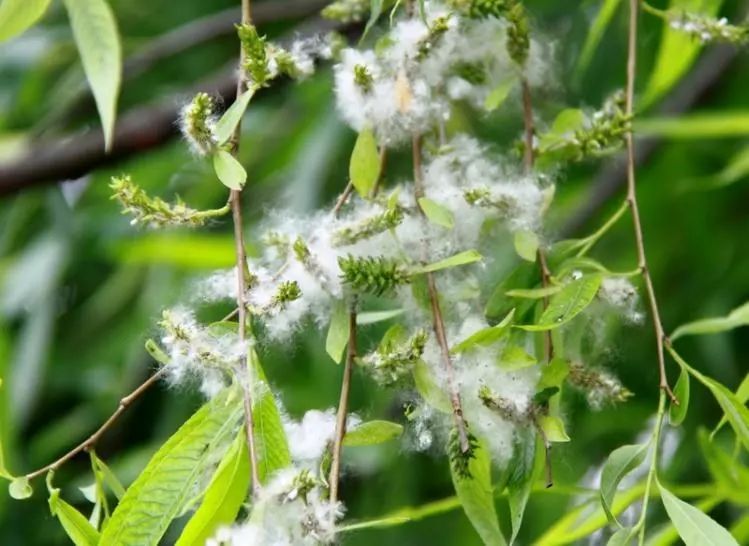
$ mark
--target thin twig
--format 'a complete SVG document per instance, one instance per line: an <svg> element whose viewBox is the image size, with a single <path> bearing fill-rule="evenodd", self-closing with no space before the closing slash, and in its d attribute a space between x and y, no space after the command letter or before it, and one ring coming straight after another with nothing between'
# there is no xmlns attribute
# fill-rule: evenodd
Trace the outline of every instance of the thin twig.
<svg viewBox="0 0 749 546"><path fill-rule="evenodd" d="M344 190L337 200L332 212L334 217L338 217L340 211L345 204L352 193L354 188L353 183L349 181Z"/></svg>
<svg viewBox="0 0 749 546"><path fill-rule="evenodd" d="M344 366L336 423L329 480L330 502L334 506L338 499L342 446L346 431L351 377L353 365L357 352L356 340L357 322L357 315L354 302L349 314L349 334L346 359Z"/></svg>
<svg viewBox="0 0 749 546"><path fill-rule="evenodd" d="M524 134L525 149L524 150L524 166L526 174L531 174L535 163L534 144L534 126L532 102L531 90L527 78L523 77L521 81L523 110ZM551 273L546 259L545 251L539 246L537 254L541 275L542 287L547 288L550 284ZM552 360L554 353L553 343L551 330L546 330L544 337L544 350L547 363ZM542 301L544 310L548 307L549 301L549 297L545 296Z"/></svg>
<svg viewBox="0 0 749 546"><path fill-rule="evenodd" d="M87 451L93 447L99 439L114 423L136 399L140 397L144 392L162 377L167 368L162 367L134 390L119 401L117 408L105 422L92 434L74 448L53 462L39 469L24 475L27 479L31 480L47 472L56 470L69 460L78 454L83 451Z"/></svg>
<svg viewBox="0 0 749 546"><path fill-rule="evenodd" d="M433 272L427 272L426 276L435 336L440 347L455 424L458 431L458 435L462 452L467 453L470 449L466 422L464 417L460 395L455 383L455 374L445 329L444 320L439 301L439 294ZM423 215L423 211L418 205L418 200L425 195L422 172L421 139L420 135L414 135L412 141L412 149L414 180L414 195L417 208Z"/></svg>
<svg viewBox="0 0 749 546"><path fill-rule="evenodd" d="M635 152L633 135L631 131L625 135L627 152L627 201L631 211L638 258L638 264L644 281L652 316L656 338L657 352L659 371L659 386L670 398L672 402L679 404L669 386L665 368L664 347L664 341L666 337L662 324L653 283L649 270L645 251L644 240L636 191ZM629 4L630 10L628 48L626 95L625 114L629 117L633 117L634 93L636 63L637 27L639 0L630 0Z"/></svg>
<svg viewBox="0 0 749 546"><path fill-rule="evenodd" d="M247 311L245 299L245 293L248 284L241 202L241 190L232 190L230 194L234 229L237 278L238 334L241 343L246 339ZM243 397L245 417L245 424L252 480L252 489L254 496L260 491L260 483L258 469L258 462L254 434L253 403L252 390L253 374L248 364L246 354L240 357L239 368L246 371L246 381L243 387ZM240 96L244 91L246 80L243 68L245 57L244 48L240 46L239 74L237 82L236 96ZM242 0L242 14L241 19L243 24L251 24L251 15L250 0ZM238 151L241 132L241 122L234 131L232 143L232 153L236 156Z"/></svg>

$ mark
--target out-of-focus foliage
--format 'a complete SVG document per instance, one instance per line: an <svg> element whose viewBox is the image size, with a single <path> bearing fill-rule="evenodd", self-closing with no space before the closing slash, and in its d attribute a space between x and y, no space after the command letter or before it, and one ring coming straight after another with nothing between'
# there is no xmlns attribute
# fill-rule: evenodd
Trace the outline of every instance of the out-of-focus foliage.
<svg viewBox="0 0 749 546"><path fill-rule="evenodd" d="M120 398L143 380L155 366L142 347L163 309L188 295L193 277L207 269L233 264L231 223L217 220L201 233L183 230L151 232L133 230L110 197L109 178L126 172L153 194L178 196L200 209L223 207L226 194L207 163L191 155L183 143L174 141L158 149L96 171L79 180L23 192L0 201L0 435L7 468L19 474L43 466L89 434L113 412ZM666 137L639 170L640 201L650 265L667 329L706 317L725 317L749 298L747 135L746 85L749 80L749 56L740 53L684 119L660 119L657 100L689 79L692 55L711 53L688 39L677 52L662 20L642 16L639 92L649 104L635 130ZM566 544L607 523L595 486L595 471L621 445L647 442L649 430L643 426L658 404L658 374L650 325L587 321L580 326L581 343L606 338L606 349L589 357L590 363L615 370L634 397L622 404L590 412L581 396L563 408L572 442L553 444L555 487L532 492L518 540L520 544ZM253 233L262 212L280 203L302 213L333 202L348 181L350 153L357 136L338 120L331 98L331 72L326 67L306 82L273 87L254 100L243 122L240 159L247 173L246 218ZM343 544L478 544L477 535L456 502L451 477L438 456L410 451L393 443L347 451L343 496L351 520L393 514L376 527L345 533ZM55 135L99 123L93 99L79 100L84 78L62 4L53 3L39 25L0 47L0 163L9 162L41 135ZM612 2L527 1L533 22L555 44L557 86L547 89L538 118L542 129L552 129L556 114L567 104L590 110L624 85L626 10ZM693 379L683 428L665 431L669 466L661 487L710 512L717 521L730 523L739 543L748 543L746 452L734 460L729 423L710 444L702 427L717 425L723 414L714 386L705 389ZM201 405L198 397L159 385L142 397L99 442L97 452L128 487L159 447ZM292 345L264 347L263 366L271 384L280 389L287 411L296 417L309 408L327 409L337 404L340 372L325 351L324 335L312 329ZM119 111L183 90L236 61L236 38L231 33L167 58L123 85ZM112 0L126 57L171 29L237 4L233 1ZM710 336L685 336L701 327L693 325L680 330L679 352L692 366L735 391L746 377L749 351L745 329L733 329ZM68 544L38 485L35 497L19 504L0 492L0 545ZM548 234L556 236L597 189L600 160L568 168L558 186ZM501 109L478 116L467 109L450 122L506 147L521 131L519 98L511 93ZM399 420L403 405L355 370L351 394L352 410L362 415ZM630 226L620 221L598 245L593 255L620 271L636 264ZM93 506L80 489L91 485L90 461L81 455L54 476L66 499L88 516ZM589 234L616 210L619 199L602 204L574 237ZM642 496L641 482L609 499L614 516ZM747 9L742 2L726 0L719 11L737 21ZM289 19L263 28L271 37L293 32L297 21ZM407 177L409 159L406 154L389 158L389 170ZM363 335L361 346L374 346L386 328L375 324ZM497 498L501 528L512 529L507 499ZM592 24L596 34L578 71L574 67ZM684 67L659 68L663 54L682 59ZM655 544L672 544L678 539L666 525ZM662 506L653 501L654 521L666 522ZM513 248L505 248L507 270L517 263ZM679 503L666 493L665 511L679 510ZM185 518L167 534L166 543L173 543ZM674 384L680 368L671 363L669 376ZM603 4L605 22L593 24ZM56 504L58 519L68 505ZM700 485L713 479L720 487Z"/></svg>

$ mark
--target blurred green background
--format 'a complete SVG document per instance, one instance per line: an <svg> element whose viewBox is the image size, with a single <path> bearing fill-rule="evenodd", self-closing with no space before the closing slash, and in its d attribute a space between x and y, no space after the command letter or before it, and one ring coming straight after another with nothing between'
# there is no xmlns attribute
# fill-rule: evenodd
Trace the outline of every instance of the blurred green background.
<svg viewBox="0 0 749 546"><path fill-rule="evenodd" d="M38 185L0 198L0 431L9 469L20 474L44 465L87 436L114 410L120 397L144 380L155 366L143 349L163 308L185 298L191 280L213 268L232 265L231 223L221 220L205 230L146 231L131 227L110 197L107 185L111 175L126 173L152 193L168 198L178 194L194 207L222 206L227 194L206 163L193 157L176 137L155 148L106 165L71 183ZM745 170L721 179L715 176L749 145L746 135L705 139L695 134L658 140L639 172L641 207L649 259L667 331L688 320L727 312L749 298L749 186ZM302 212L330 205L346 183L348 158L355 136L336 116L329 67L323 65L316 76L300 84L286 83L266 91L252 104L244 123L240 157L250 176L245 201L250 242L264 210L280 205ZM99 128L93 101L79 95L84 81L62 5L55 2L41 25L0 47L0 173L28 149ZM581 399L573 398L564 409L573 443L554 446L554 463L557 491L533 494L519 541L529 545L580 500L566 492L595 467L617 446L634 441L657 406L657 370L651 326L637 325L612 324L592 352L591 363L613 370L636 396L628 403L591 413ZM535 28L555 46L556 87L537 92L538 118L548 123L565 106L594 108L624 84L626 9L620 6L585 71L576 71L576 62L600 3L527 0ZM382 447L347 451L343 496L350 518L371 518L404 506L415 506L452 496L452 486L444 457L409 451L394 443ZM157 448L201 402L196 394L159 385L142 397L102 439L96 449L126 483L132 480ZM324 353L324 334L311 328L288 346L267 346L262 355L265 370L290 415L299 416L307 409L332 407L337 403L340 371ZM119 113L159 99L179 105L196 83L234 63L237 45L230 28L208 41L166 57L123 84ZM557 196L546 231L549 239L589 233L618 206L624 193L618 176L607 159L558 172ZM687 94L693 111L747 113L748 57L711 46L643 117L653 116ZM234 0L112 0L127 58L168 31L236 5ZM343 544L472 545L480 541L459 509L391 529L364 531L346 536ZM47 506L41 481L32 500L17 502L0 491L0 542L3 546L68 544ZM749 344L746 329L722 335L685 340L680 347L690 362L734 390L746 373ZM665 476L671 483L702 483L710 476L696 443L699 427L712 427L721 416L714 399L694 384L690 413ZM513 97L501 110L487 115L459 107L451 129L474 131L499 149L511 146L521 127L519 98ZM352 409L363 416L402 419L402 399L356 373L352 393ZM593 253L613 269L631 269L636 263L629 219L625 217ZM56 479L68 501L89 510L77 487L91 482L88 459L82 455L61 469ZM639 92L645 88L661 42L663 23L643 15ZM299 15L261 26L270 37L301 31ZM389 182L407 177L408 157L394 156ZM728 525L737 520L738 508L726 503L712 514ZM739 1L725 1L720 13L735 19L747 8ZM585 209L604 187L615 195ZM383 328L366 331L363 347L377 340ZM507 504L496 501L506 525ZM507 270L516 259L507 253ZM661 507L654 503L654 521Z"/></svg>

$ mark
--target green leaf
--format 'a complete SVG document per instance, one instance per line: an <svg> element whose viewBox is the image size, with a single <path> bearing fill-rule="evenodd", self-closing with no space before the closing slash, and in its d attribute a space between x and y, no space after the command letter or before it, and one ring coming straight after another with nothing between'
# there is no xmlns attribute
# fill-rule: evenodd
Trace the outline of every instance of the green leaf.
<svg viewBox="0 0 749 546"><path fill-rule="evenodd" d="M498 319L505 316L511 309L518 307L516 311L516 316L520 318L533 302L528 302L524 309L520 308L516 301L506 295L506 291L519 287L532 286L537 282L538 270L536 266L527 262L522 262L508 275L500 282L495 287L487 302L484 312L487 317L491 319Z"/></svg>
<svg viewBox="0 0 749 546"><path fill-rule="evenodd" d="M703 44L686 33L672 28L668 21L664 21L662 36L654 67L651 71L651 76L646 87L642 100L643 107L651 104L660 98L672 88L690 68L702 48ZM694 12L711 16L716 15L723 0L671 0L669 8Z"/></svg>
<svg viewBox="0 0 749 546"><path fill-rule="evenodd" d="M537 235L531 231L521 230L522 231L515 232L513 240L515 249L518 255L523 259L529 262L535 262L539 246L539 240Z"/></svg>
<svg viewBox="0 0 749 546"><path fill-rule="evenodd" d="M465 513L486 546L505 546L506 542L501 532L494 504L493 491L491 477L491 462L489 454L483 442L480 441L468 466L471 478L465 478L455 473L451 466L452 480L458 497Z"/></svg>
<svg viewBox="0 0 749 546"><path fill-rule="evenodd" d="M503 350L499 358L499 365L503 370L513 371L529 367L537 364L537 359L526 352L523 348L516 345L507 345Z"/></svg>
<svg viewBox="0 0 749 546"><path fill-rule="evenodd" d="M537 423L543 432L547 442L558 443L570 442L569 436L567 435L563 421L559 417L550 415L542 415L537 419Z"/></svg>
<svg viewBox="0 0 749 546"><path fill-rule="evenodd" d="M125 489L120 481L109 467L98 457L94 451L90 451L90 454L93 460L93 463L97 471L100 472L104 479L104 481L119 500L125 495Z"/></svg>
<svg viewBox="0 0 749 546"><path fill-rule="evenodd" d="M749 372L744 378L738 388L735 395L736 399L743 405L749 400ZM718 431L727 421L725 414L712 433L714 436Z"/></svg>
<svg viewBox="0 0 749 546"><path fill-rule="evenodd" d="M375 420L362 423L346 433L343 440L343 445L348 446L364 446L375 445L392 440L400 436L403 431L403 427L399 424L382 420Z"/></svg>
<svg viewBox="0 0 749 546"><path fill-rule="evenodd" d="M422 360L418 360L415 364L412 372L416 389L417 391L428 404L434 408L444 413L451 413L452 409L451 402L447 395L439 386L433 377L428 365Z"/></svg>
<svg viewBox="0 0 749 546"><path fill-rule="evenodd" d="M516 327L529 331L540 331L554 329L570 321L581 312L590 304L597 293L602 281L602 274L590 274L569 283L558 293L551 298L548 306L539 319L538 324L528 325L521 325Z"/></svg>
<svg viewBox="0 0 749 546"><path fill-rule="evenodd" d="M255 88L251 88L240 95L228 109L224 113L216 123L214 131L216 137L219 145L223 145L231 139L236 129L239 125L246 110L255 92Z"/></svg>
<svg viewBox="0 0 749 546"><path fill-rule="evenodd" d="M606 514L609 521L613 522L617 521L613 513L612 507L617 490L619 484L624 477L642 464L648 452L648 444L642 445L626 445L618 448L611 453L604 464L601 475L600 498L602 507Z"/></svg>
<svg viewBox="0 0 749 546"><path fill-rule="evenodd" d="M519 532L529 497L534 484L543 467L544 461L544 450L536 438L534 431L529 430L516 442L514 455L508 466L511 470L507 485L508 499L512 529L511 537L509 542L510 546L514 543Z"/></svg>
<svg viewBox="0 0 749 546"><path fill-rule="evenodd" d="M551 132L556 135L563 135L567 133L572 132L581 128L585 120L585 115L582 110L569 108L561 111L556 117L552 124Z"/></svg>
<svg viewBox="0 0 749 546"><path fill-rule="evenodd" d="M333 309L326 339L326 352L336 363L340 363L348 343L349 333L349 315L346 305L341 301L336 303Z"/></svg>
<svg viewBox="0 0 749 546"><path fill-rule="evenodd" d="M27 477L23 476L12 479L12 480L8 488L9 494L13 499L20 500L24 500L28 498L34 493Z"/></svg>
<svg viewBox="0 0 749 546"><path fill-rule="evenodd" d="M738 546L738 542L732 537L728 531L703 512L691 505L679 499L659 483L661 498L667 513L676 530L686 546Z"/></svg>
<svg viewBox="0 0 749 546"><path fill-rule="evenodd" d="M506 100L517 81L515 77L502 82L488 93L484 102L484 107L486 111L490 112L495 110L501 106Z"/></svg>
<svg viewBox="0 0 749 546"><path fill-rule="evenodd" d="M550 388L560 389L569 372L570 368L568 361L555 356L549 364L542 369L541 376L536 388L538 392Z"/></svg>
<svg viewBox="0 0 749 546"><path fill-rule="evenodd" d="M731 158L726 166L718 173L692 179L685 180L679 187L682 191L701 191L712 190L728 186L749 176L749 146L741 149L735 154Z"/></svg>
<svg viewBox="0 0 749 546"><path fill-rule="evenodd" d="M575 71L577 77L580 77L587 69L595 53L604 34L615 14L617 9L621 3L621 0L603 0L600 10L591 24L580 54L578 57L577 65Z"/></svg>
<svg viewBox="0 0 749 546"><path fill-rule="evenodd" d="M250 469L246 435L243 429L235 439L231 447L225 455L205 492L201 505L188 521L175 546L203 546L221 525L230 525L235 519L248 494L250 483Z"/></svg>
<svg viewBox="0 0 749 546"><path fill-rule="evenodd" d="M50 3L50 0L3 0L0 6L0 42L10 39L22 33L35 23L39 19L44 15Z"/></svg>
<svg viewBox="0 0 749 546"><path fill-rule="evenodd" d="M454 218L451 211L438 203L425 197L423 197L418 199L418 203L421 209L429 221L434 224L450 229L454 228Z"/></svg>
<svg viewBox="0 0 749 546"><path fill-rule="evenodd" d="M736 111L702 112L681 115L677 117L654 117L639 119L634 122L634 129L636 133L648 136L658 136L673 139L694 139L743 137L749 134L749 111L743 110Z"/></svg>
<svg viewBox="0 0 749 546"><path fill-rule="evenodd" d="M501 322L494 326L479 330L464 340L460 342L451 348L450 352L455 354L467 351L478 346L488 346L500 340L508 333L514 314L514 308L505 317Z"/></svg>
<svg viewBox="0 0 749 546"><path fill-rule="evenodd" d="M357 314L357 325L368 325L386 321L399 316L405 312L404 308L382 311L362 312Z"/></svg>
<svg viewBox="0 0 749 546"><path fill-rule="evenodd" d="M454 255L450 257L422 267L417 268L411 272L415 275L422 274L473 263L481 260L483 257L477 250L469 250Z"/></svg>
<svg viewBox="0 0 749 546"><path fill-rule="evenodd" d="M512 297L528 299L541 299L556 294L562 290L563 286L559 285L554 285L550 286L530 289L515 289L506 291L506 295Z"/></svg>
<svg viewBox="0 0 749 546"><path fill-rule="evenodd" d="M688 323L677 328L670 337L672 341L680 337L687 335L694 335L713 334L731 330L739 327L749 325L749 301L730 312L727 316L721 317L716 317L703 319Z"/></svg>
<svg viewBox="0 0 749 546"><path fill-rule="evenodd" d="M690 385L689 374L687 370L682 369L673 391L675 396L679 403L678 405L671 403L669 410L669 421L671 425L675 427L680 425L684 420L687 414L689 404L690 390Z"/></svg>
<svg viewBox="0 0 749 546"><path fill-rule="evenodd" d="M380 175L381 166L377 144L374 134L370 129L364 129L359 134L350 158L349 175L351 182L361 197L368 198Z"/></svg>
<svg viewBox="0 0 749 546"><path fill-rule="evenodd" d="M384 0L370 0L370 17L366 25L360 40L364 40L364 39L373 26L375 25L381 14L383 9Z"/></svg>
<svg viewBox="0 0 749 546"><path fill-rule="evenodd" d="M137 544L143 546L156 546L163 536L172 520L180 515L195 492L195 485L210 463L220 452L221 447L237 433L243 414L242 397L235 388L228 388L203 406L159 449L139 476L126 492L113 514L102 535L101 544Z"/></svg>
<svg viewBox="0 0 749 546"><path fill-rule="evenodd" d="M105 0L63 0L68 13L74 37L87 79L92 90L102 124L106 150L111 149L114 131L117 103L121 81L122 65L122 56L118 30L113 12Z"/></svg>
<svg viewBox="0 0 749 546"><path fill-rule="evenodd" d="M609 539L606 546L627 546L630 542L635 534L633 529L629 527L625 527L617 530Z"/></svg>
<svg viewBox="0 0 749 546"><path fill-rule="evenodd" d="M221 183L232 190L240 191L246 182L247 174L244 168L238 160L231 154L224 150L218 150L213 155L213 164L214 170Z"/></svg>
<svg viewBox="0 0 749 546"><path fill-rule="evenodd" d="M59 497L59 489L54 488L50 490L50 496L48 500L51 513L58 518L67 535L76 546L98 546L100 539L100 534L88 520L88 519L72 506Z"/></svg>

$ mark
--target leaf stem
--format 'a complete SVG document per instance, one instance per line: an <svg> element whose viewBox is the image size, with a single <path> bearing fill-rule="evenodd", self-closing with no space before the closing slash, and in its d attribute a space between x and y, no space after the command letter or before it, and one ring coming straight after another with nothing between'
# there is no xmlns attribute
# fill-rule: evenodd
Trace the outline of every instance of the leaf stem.
<svg viewBox="0 0 749 546"><path fill-rule="evenodd" d="M581 257L588 253L593 246L599 241L601 237L607 233L611 227L616 224L621 217L626 213L629 207L628 203L625 199L617 210L601 227L592 234L585 238L583 245L576 255L577 257Z"/></svg>
<svg viewBox="0 0 749 546"><path fill-rule="evenodd" d="M353 302L349 314L349 337L347 347L347 353L344 368L337 414L329 481L330 501L333 506L338 499L341 459L343 441L346 431L346 423L347 419L351 377L353 365L357 352L356 340L357 322L356 303Z"/></svg>
<svg viewBox="0 0 749 546"><path fill-rule="evenodd" d="M648 266L636 190L635 158L634 137L630 130L625 136L627 148L627 196L626 201L631 211L638 258L638 263L645 285L655 331L659 372L659 386L661 390L665 391L673 403L679 404L669 385L665 368L664 348L665 332L662 324L654 287ZM637 25L639 0L630 0L629 4L630 8L627 69L625 115L633 118L634 91L636 68Z"/></svg>
<svg viewBox="0 0 749 546"><path fill-rule="evenodd" d="M444 320L439 301L439 294L433 272L427 272L426 276L432 316L433 320L433 329L441 351L453 414L462 452L467 453L470 449L466 422L464 417L460 395L455 384L455 374L445 329ZM415 134L412 139L412 150L414 181L414 196L417 208L424 217L423 212L417 201L425 195L422 168L421 135ZM426 255L427 250L425 246L423 251Z"/></svg>
<svg viewBox="0 0 749 546"><path fill-rule="evenodd" d="M138 398L150 387L162 377L166 370L163 366L129 394L120 400L116 409L104 423L92 434L74 448L53 462L39 469L24 475L29 481L47 472L56 470L68 461L81 452L90 450L100 438L114 423L137 398Z"/></svg>
<svg viewBox="0 0 749 546"><path fill-rule="evenodd" d="M246 340L247 312L245 297L245 293L248 283L247 272L247 265L243 227L241 190L231 190L230 199L234 229L234 235L237 277L238 336L240 341ZM252 371L249 367L246 354L239 359L239 369L246 371L246 377L243 383L243 400L245 416L245 424L250 462L253 495L257 495L260 489L257 453L255 443L254 430L252 386ZM239 70L236 96L239 97L243 92L247 82L243 71L244 57L244 48L240 47ZM250 0L242 0L242 13L241 18L242 24L251 24L251 9ZM231 139L231 152L236 157L238 151L241 132L241 119Z"/></svg>

